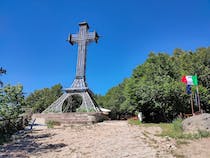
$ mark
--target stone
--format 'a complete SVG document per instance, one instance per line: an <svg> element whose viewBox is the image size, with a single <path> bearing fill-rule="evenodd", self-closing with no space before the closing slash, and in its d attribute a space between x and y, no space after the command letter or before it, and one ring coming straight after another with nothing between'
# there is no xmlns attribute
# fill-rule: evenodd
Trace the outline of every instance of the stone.
<svg viewBox="0 0 210 158"><path fill-rule="evenodd" d="M187 133L195 133L199 131L200 130L205 131L209 131L210 133L210 114L206 113L204 113L202 114L193 116L188 118L184 120L183 120L182 124L184 132Z"/></svg>

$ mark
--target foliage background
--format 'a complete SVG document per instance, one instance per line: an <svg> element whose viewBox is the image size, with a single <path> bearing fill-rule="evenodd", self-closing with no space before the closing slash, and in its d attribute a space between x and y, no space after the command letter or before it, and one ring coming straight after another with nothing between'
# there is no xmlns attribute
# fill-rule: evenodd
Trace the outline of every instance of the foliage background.
<svg viewBox="0 0 210 158"><path fill-rule="evenodd" d="M31 107L33 112L37 113L41 113L43 111L57 99L63 94L62 88L61 84L57 84L49 88L45 88L40 90L36 90L32 93L26 98L26 103L28 107Z"/></svg>
<svg viewBox="0 0 210 158"><path fill-rule="evenodd" d="M210 47L206 48L199 48L194 52L181 50L176 48L171 56L166 53L157 53L151 52L146 62L141 65L137 66L133 71L132 75L128 78L118 85L110 89L104 96L98 95L95 97L99 105L112 110L111 115L111 119L122 119L129 116L134 115L139 111L143 112L144 120L148 122L166 122L171 121L175 118L181 113L191 113L190 104L190 96L186 94L186 87L181 81L181 77L184 75L197 75L198 77L200 98L201 102L202 109L206 112L210 112ZM195 91L195 87L192 87L192 91ZM195 107L196 112L199 108Z"/></svg>
<svg viewBox="0 0 210 158"><path fill-rule="evenodd" d="M125 119L136 114L141 111L146 122L167 122L171 121L181 113L191 113L190 104L190 96L186 94L186 87L180 80L183 75L198 75L199 90L202 109L206 112L210 112L210 47L207 48L199 48L193 52L179 49L174 50L173 55L169 55L168 53L157 53L151 52L145 62L134 69L132 75L128 78L124 79L124 81L118 85L110 89L104 96L100 95L95 95L95 99L100 106L111 110L110 117L113 119ZM16 117L22 112L23 107L28 107L33 109L33 112L41 112L46 109L49 105L63 94L61 83L49 88L45 88L40 90L36 90L26 98L24 97L22 85L13 86L7 85L0 89L0 114L1 118ZM197 106L195 106L195 111L199 110ZM192 87L192 91L195 91L195 87Z"/></svg>

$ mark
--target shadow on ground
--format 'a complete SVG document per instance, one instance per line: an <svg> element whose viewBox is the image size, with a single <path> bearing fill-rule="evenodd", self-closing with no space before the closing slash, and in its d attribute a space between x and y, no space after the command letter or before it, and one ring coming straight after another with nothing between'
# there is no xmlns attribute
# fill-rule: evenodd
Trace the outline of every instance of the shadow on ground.
<svg viewBox="0 0 210 158"><path fill-rule="evenodd" d="M27 135L23 136L23 138L2 146L0 146L0 157L3 158L14 158L18 157L23 158L28 158L30 154L37 154L38 157L39 153L46 153L52 151L58 150L59 153L59 149L64 147L67 146L66 144L62 143L49 144L45 145L40 142L41 143L39 143L34 140L39 139L39 140L42 139L48 138L54 135L48 134L42 134L40 135L33 135L35 136Z"/></svg>

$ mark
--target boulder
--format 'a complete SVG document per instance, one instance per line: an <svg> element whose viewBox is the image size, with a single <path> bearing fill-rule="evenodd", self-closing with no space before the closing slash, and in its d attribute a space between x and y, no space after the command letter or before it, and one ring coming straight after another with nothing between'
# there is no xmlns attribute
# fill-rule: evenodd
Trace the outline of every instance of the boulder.
<svg viewBox="0 0 210 158"><path fill-rule="evenodd" d="M204 113L202 114L193 116L188 118L184 120L183 119L182 126L185 133L195 133L199 131L197 130L208 131L210 132L210 114L206 113Z"/></svg>

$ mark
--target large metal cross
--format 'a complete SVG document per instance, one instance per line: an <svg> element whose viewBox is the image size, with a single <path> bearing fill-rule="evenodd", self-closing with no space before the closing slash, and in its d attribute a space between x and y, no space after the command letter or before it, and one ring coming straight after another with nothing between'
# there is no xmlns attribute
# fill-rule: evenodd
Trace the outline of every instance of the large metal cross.
<svg viewBox="0 0 210 158"><path fill-rule="evenodd" d="M77 43L78 45L78 54L77 61L76 74L76 78L79 79L85 79L86 67L86 60L87 48L87 44L94 41L97 43L98 38L99 38L98 34L94 31L95 32L88 32L89 27L87 23L88 22L83 22L78 25L80 26L79 33L77 34L71 34L68 38L69 43L73 45L73 44Z"/></svg>
<svg viewBox="0 0 210 158"><path fill-rule="evenodd" d="M88 32L89 27L87 23L83 22L79 24L80 28L78 33L76 34L70 35L68 38L68 42L73 45L74 44L78 44L78 55L77 60L76 77L73 82L70 88L65 89L66 93L65 93L49 106L44 112L44 113L53 112L59 113L66 112L81 110L85 110L87 112L93 111L97 112L101 111L100 107L99 107L94 99L92 91L89 89L86 83L85 75L86 67L86 62L87 46L89 43L95 41L96 43L99 37L95 31L93 32ZM78 95L82 98L80 107L77 106L79 105L73 105L72 100L73 95Z"/></svg>

